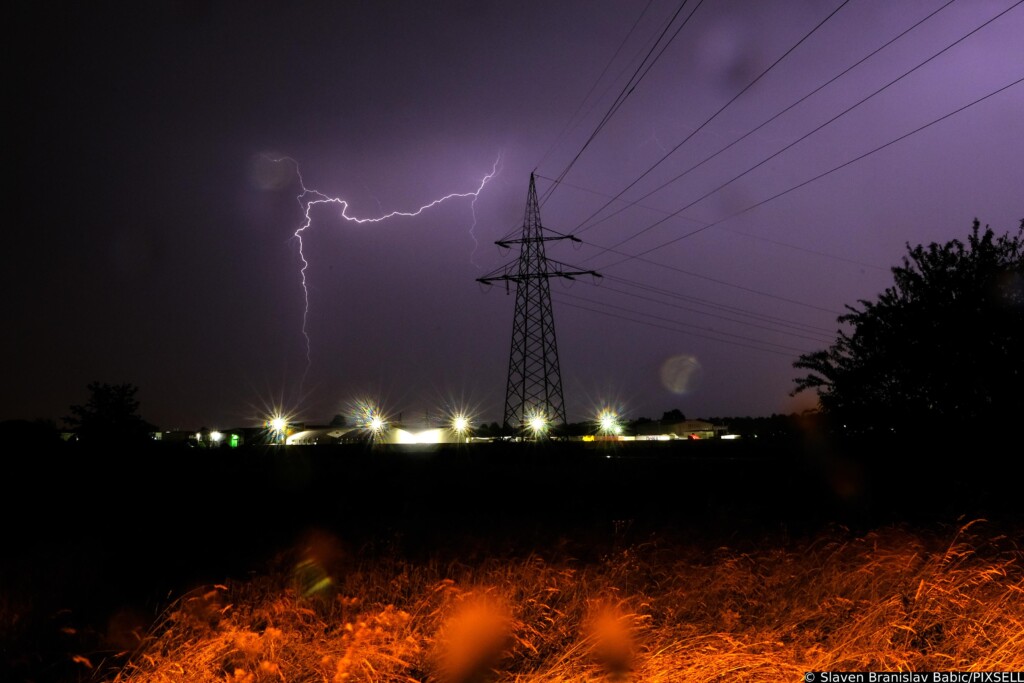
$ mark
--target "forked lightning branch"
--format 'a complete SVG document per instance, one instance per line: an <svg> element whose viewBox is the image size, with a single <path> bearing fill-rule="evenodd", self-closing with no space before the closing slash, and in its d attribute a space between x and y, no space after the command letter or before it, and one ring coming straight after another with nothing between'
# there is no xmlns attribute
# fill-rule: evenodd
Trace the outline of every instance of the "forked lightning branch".
<svg viewBox="0 0 1024 683"><path fill-rule="evenodd" d="M469 231L475 242L472 232L476 224L475 203L486 185L499 171L501 157L500 153L492 165L491 171L482 177L476 189L471 191L450 193L435 199L411 211L397 210L370 217L360 217L349 214L349 202L343 198L330 196L316 189L307 187L297 161L290 157L270 158L274 163L288 163L294 166L295 172L301 191L297 197L304 219L300 226L295 230L294 235L298 242L301 263L300 276L303 291L304 307L302 322L302 334L305 341L306 353L306 366L304 376L308 373L311 363L311 341L307 327L310 306L307 273L309 263L304 252L303 235L313 224L312 212L314 207L322 205L335 205L338 210L338 217L346 221L357 224L378 223L396 218L417 216L425 211L449 200L464 198L472 198L470 205L473 215L473 224Z"/></svg>

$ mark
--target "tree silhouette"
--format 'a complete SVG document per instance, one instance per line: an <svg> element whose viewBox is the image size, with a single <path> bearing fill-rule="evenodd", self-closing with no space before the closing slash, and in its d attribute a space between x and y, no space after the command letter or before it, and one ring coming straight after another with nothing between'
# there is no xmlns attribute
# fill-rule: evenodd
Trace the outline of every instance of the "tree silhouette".
<svg viewBox="0 0 1024 683"><path fill-rule="evenodd" d="M139 388L129 383L114 384L93 382L87 385L90 395L88 401L83 405L72 405L70 409L71 415L63 418L64 422L76 433L80 441L87 443L120 443L145 441L156 428L138 415L139 401L134 397Z"/></svg>
<svg viewBox="0 0 1024 683"><path fill-rule="evenodd" d="M660 422L665 423L675 423L682 422L686 420L684 413L676 407L674 409L664 412Z"/></svg>
<svg viewBox="0 0 1024 683"><path fill-rule="evenodd" d="M894 283L874 301L861 300L837 320L850 326L851 332L840 331L837 340L827 349L801 355L793 366L811 372L797 379L793 394L810 389L817 390L821 408L856 431L899 431L914 427L934 427L978 433L987 427L1011 424L1023 414L1022 391L1024 384L1024 219L1015 235L996 236L987 225L983 232L977 219L965 244L955 239L944 244L909 246L900 266L892 268Z"/></svg>

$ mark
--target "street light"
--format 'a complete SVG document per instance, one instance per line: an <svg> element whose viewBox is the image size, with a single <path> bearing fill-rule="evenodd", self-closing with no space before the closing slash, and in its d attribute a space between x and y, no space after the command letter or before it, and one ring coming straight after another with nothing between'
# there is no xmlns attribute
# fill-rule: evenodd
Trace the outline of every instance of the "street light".
<svg viewBox="0 0 1024 683"><path fill-rule="evenodd" d="M265 422L265 426L270 433L272 443L283 443L285 439L288 421L284 416L278 414L271 417Z"/></svg>
<svg viewBox="0 0 1024 683"><path fill-rule="evenodd" d="M599 431L605 435L616 435L621 434L622 430L618 415L612 409L603 409L598 416L598 423Z"/></svg>
<svg viewBox="0 0 1024 683"><path fill-rule="evenodd" d="M468 434L471 424L469 418L459 412L451 418L451 430L461 439L465 438L468 442Z"/></svg>
<svg viewBox="0 0 1024 683"><path fill-rule="evenodd" d="M527 425L532 432L535 438L538 438L544 434L548 427L548 420L543 414L538 412L529 417L527 421Z"/></svg>
<svg viewBox="0 0 1024 683"><path fill-rule="evenodd" d="M388 428L388 423L378 407L370 402L362 402L359 409L361 413L360 419L361 427L368 432L372 440L378 441Z"/></svg>
<svg viewBox="0 0 1024 683"><path fill-rule="evenodd" d="M382 431L385 425L384 421L378 416L374 414L371 418L369 422L369 427L372 432L377 435Z"/></svg>

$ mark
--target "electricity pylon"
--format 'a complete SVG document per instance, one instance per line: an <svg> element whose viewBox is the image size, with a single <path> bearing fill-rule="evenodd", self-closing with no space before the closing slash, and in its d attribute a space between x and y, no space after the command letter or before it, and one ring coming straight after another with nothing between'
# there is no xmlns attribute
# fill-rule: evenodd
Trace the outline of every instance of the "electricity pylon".
<svg viewBox="0 0 1024 683"><path fill-rule="evenodd" d="M516 284L516 296L503 422L506 427L529 429L538 437L553 423L565 424L566 418L549 282L554 276L571 280L580 275L601 276L594 271L577 269L546 257L545 242L567 239L581 243L578 238L544 228L541 223L534 174L531 173L521 238L496 240L498 247L520 244L519 258L476 280L488 284L504 280L508 292L510 281Z"/></svg>

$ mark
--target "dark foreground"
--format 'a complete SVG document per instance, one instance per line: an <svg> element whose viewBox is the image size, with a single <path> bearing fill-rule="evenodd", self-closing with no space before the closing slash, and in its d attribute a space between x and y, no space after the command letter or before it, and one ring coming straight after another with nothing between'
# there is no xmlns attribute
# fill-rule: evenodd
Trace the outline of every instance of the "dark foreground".
<svg viewBox="0 0 1024 683"><path fill-rule="evenodd" d="M683 442L612 447L592 444L493 444L407 449L357 446L220 449L23 447L3 463L3 559L0 565L0 680L88 680L91 671L70 659L75 649L116 656L117 649L131 648L130 631L145 629L171 600L197 585L218 583L258 573L315 529L330 534L353 555L470 560L479 556L518 558L531 554L568 553L586 563L610 550L650 540L755 549L768 539L809 538L833 524L864 530L898 522L928 527L983 517L1015 533L1021 526L1021 505L1016 501L1022 467L1012 448L974 442L832 444L810 439L797 443Z"/></svg>

